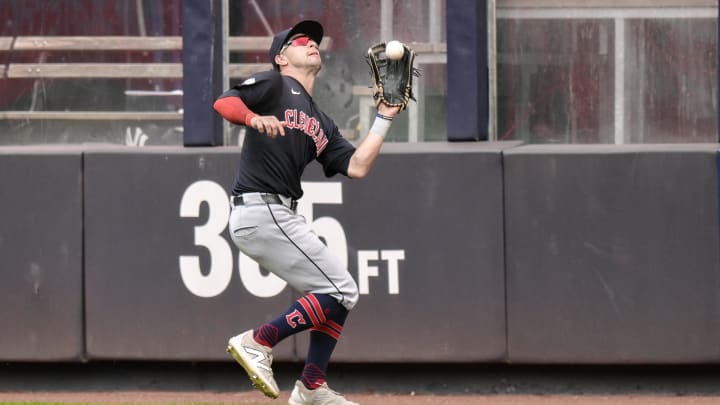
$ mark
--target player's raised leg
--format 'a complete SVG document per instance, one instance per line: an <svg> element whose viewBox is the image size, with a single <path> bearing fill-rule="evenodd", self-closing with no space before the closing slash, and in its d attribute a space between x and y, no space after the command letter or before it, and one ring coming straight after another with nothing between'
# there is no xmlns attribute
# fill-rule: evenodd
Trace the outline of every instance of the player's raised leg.
<svg viewBox="0 0 720 405"><path fill-rule="evenodd" d="M327 365L348 313L347 309L341 305L332 296L324 294L309 294L297 300L286 312L254 330L247 331L230 339L228 345L228 352L245 370L254 386L270 398L277 398L280 393L272 372L272 348L287 337L314 327L311 337L311 355L308 359L314 368L308 368L307 378L308 384L320 385L324 382ZM315 368L321 372L312 372ZM303 372L303 381L307 380ZM317 333L322 336L314 337Z"/></svg>

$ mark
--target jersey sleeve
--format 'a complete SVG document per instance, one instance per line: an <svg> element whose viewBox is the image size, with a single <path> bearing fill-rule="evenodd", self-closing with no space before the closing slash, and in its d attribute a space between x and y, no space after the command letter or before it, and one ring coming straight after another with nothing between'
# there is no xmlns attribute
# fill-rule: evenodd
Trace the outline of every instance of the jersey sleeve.
<svg viewBox="0 0 720 405"><path fill-rule="evenodd" d="M349 165L350 159L355 151L355 147L346 139L341 135L339 130L336 125L333 125L331 133L328 137L328 144L317 158L323 167L324 173L326 177L331 177L337 174L348 176L347 171Z"/></svg>
<svg viewBox="0 0 720 405"><path fill-rule="evenodd" d="M278 93L282 87L282 78L278 72L270 71L258 73L250 77L241 83L234 86L219 96L218 99L229 97L238 97L254 112L261 115L265 114L272 104L273 99Z"/></svg>

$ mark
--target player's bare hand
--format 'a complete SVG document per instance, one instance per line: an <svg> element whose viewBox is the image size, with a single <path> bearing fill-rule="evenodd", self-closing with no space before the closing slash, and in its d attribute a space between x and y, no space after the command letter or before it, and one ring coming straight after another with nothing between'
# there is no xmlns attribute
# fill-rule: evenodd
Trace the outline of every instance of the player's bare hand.
<svg viewBox="0 0 720 405"><path fill-rule="evenodd" d="M384 103L380 102L377 108L378 112L379 113L385 116L391 117L395 117L399 112L400 111L400 107L393 107L389 106Z"/></svg>
<svg viewBox="0 0 720 405"><path fill-rule="evenodd" d="M273 138L274 138L278 135L285 136L284 128L286 125L286 121L280 121L274 116L256 116L251 119L250 124L251 127L255 128L258 132L263 133Z"/></svg>

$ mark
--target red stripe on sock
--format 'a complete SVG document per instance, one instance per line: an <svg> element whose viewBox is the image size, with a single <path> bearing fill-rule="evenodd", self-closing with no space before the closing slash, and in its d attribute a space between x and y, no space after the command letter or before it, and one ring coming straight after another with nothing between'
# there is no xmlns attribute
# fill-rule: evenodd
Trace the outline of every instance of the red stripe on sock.
<svg viewBox="0 0 720 405"><path fill-rule="evenodd" d="M313 305L313 306L316 310L316 312L320 321L320 323L325 323L326 321L327 320L322 307L317 298L314 294L310 294L306 296Z"/></svg>
<svg viewBox="0 0 720 405"><path fill-rule="evenodd" d="M340 334L341 334L343 330L343 326L331 320L327 320L324 324L331 328L332 328L338 332Z"/></svg>
<svg viewBox="0 0 720 405"><path fill-rule="evenodd" d="M314 312L311 306L311 303L305 298L307 297L303 297L298 300L298 301L302 306L310 318L311 321L314 326L318 326L320 324L317 317Z"/></svg>
<svg viewBox="0 0 720 405"><path fill-rule="evenodd" d="M317 326L312 329L319 332L322 332L330 336L336 340L339 340L340 336L340 333L339 333L333 329L324 324Z"/></svg>

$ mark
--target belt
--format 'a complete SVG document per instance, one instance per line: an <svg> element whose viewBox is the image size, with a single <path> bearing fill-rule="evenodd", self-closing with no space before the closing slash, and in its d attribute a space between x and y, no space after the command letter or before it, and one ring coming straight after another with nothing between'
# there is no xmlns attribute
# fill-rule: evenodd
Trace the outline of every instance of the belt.
<svg viewBox="0 0 720 405"><path fill-rule="evenodd" d="M294 211L297 209L297 201L286 197L282 197L278 194L262 193L250 193L241 195L233 196L231 200L234 206L245 205L256 205L265 203L282 205Z"/></svg>

